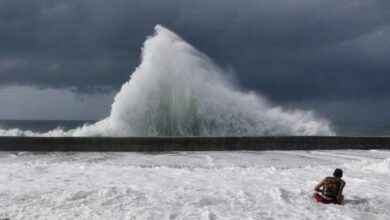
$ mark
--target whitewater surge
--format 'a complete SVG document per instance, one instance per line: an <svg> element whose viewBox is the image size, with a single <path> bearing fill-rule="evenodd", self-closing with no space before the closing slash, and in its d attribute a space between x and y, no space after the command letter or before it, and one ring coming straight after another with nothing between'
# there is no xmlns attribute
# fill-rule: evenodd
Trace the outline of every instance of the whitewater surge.
<svg viewBox="0 0 390 220"><path fill-rule="evenodd" d="M213 61L190 45L173 32L157 24L154 36L148 37L143 46L141 63L132 74L130 80L124 84L116 96L112 106L110 115L105 119L93 124L66 131L60 129L56 129L47 133L35 133L31 131L22 131L18 129L6 130L0 130L0 135L15 136L240 136L263 135L335 135L327 120L316 118L312 112L299 110L291 111L284 110L280 107L273 107L261 96L253 92L243 92L234 87L227 77L226 71L216 65Z"/></svg>
<svg viewBox="0 0 390 220"><path fill-rule="evenodd" d="M390 219L390 168L389 163L390 151L362 151L341 150L337 151L301 151L227 152L182 152L163 154L117 153L50 153L46 154L7 152L0 154L0 181L5 184L0 184L0 218L21 219L243 219L346 219ZM316 203L311 197L315 185L326 176L331 175L336 167L343 168L346 185L344 192L345 200L343 205L327 205Z"/></svg>

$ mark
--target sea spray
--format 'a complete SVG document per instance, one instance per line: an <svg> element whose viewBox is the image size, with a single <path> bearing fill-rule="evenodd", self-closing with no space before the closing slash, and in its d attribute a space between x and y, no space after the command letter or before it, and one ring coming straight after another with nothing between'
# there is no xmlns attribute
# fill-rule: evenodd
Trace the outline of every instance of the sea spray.
<svg viewBox="0 0 390 220"><path fill-rule="evenodd" d="M116 96L112 106L110 115L105 119L93 124L87 125L66 131L58 129L45 133L33 133L29 131L11 130L13 131L0 130L0 135L57 136L247 136L270 135L330 135L334 134L326 120L316 118L312 112L299 110L291 111L286 111L279 107L273 107L261 96L253 92L243 92L235 88L226 78L226 72L205 55L197 50L174 33L158 24L155 28L155 34L145 41L142 51L142 62L133 73L130 80L123 85Z"/></svg>

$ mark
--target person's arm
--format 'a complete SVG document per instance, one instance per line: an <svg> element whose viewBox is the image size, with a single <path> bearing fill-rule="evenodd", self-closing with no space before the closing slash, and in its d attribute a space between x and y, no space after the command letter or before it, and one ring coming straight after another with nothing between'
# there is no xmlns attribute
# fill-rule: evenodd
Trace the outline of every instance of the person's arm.
<svg viewBox="0 0 390 220"><path fill-rule="evenodd" d="M326 177L316 186L315 186L314 190L318 192L322 192L323 191L319 188L323 186L327 178Z"/></svg>
<svg viewBox="0 0 390 220"><path fill-rule="evenodd" d="M341 204L342 200L342 192L345 185L345 182L343 181L342 180L339 191L336 197L338 205L339 204Z"/></svg>

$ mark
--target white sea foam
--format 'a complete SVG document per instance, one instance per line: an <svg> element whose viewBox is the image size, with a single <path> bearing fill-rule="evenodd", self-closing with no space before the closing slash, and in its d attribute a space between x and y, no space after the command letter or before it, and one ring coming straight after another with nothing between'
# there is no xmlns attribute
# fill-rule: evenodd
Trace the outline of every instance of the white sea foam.
<svg viewBox="0 0 390 220"><path fill-rule="evenodd" d="M109 116L105 119L94 124L84 126L68 131L58 129L42 134L15 129L11 130L0 130L0 135L53 136L232 136L255 135L334 135L328 121L315 117L312 112L299 110L289 111L284 110L280 107L271 105L260 95L253 92L243 92L234 87L227 79L226 71L216 65L213 61L190 45L174 33L158 24L155 28L156 33L145 41L142 52L142 61L131 76L130 80L124 84L116 96Z"/></svg>
<svg viewBox="0 0 390 220"><path fill-rule="evenodd" d="M337 151L304 151L226 152L182 152L162 154L120 153L56 153L40 154L25 152L1 152L0 159L0 218L21 219L182 219L351 219L390 219L390 172L389 167L390 151L362 151L341 150ZM345 200L344 205L326 205L315 202L311 197L315 185L323 178L331 175L335 167L343 169L346 186L344 192Z"/></svg>

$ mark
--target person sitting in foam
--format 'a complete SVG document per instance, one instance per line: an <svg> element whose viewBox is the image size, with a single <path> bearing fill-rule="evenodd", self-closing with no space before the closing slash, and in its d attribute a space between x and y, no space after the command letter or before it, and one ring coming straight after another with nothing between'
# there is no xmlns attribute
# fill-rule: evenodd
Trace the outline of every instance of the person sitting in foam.
<svg viewBox="0 0 390 220"><path fill-rule="evenodd" d="M341 179L343 175L343 171L340 169L335 169L334 174L333 172L333 177L326 177L313 189L316 191L313 195L314 199L316 199L317 202L321 202L327 204L332 203L337 204L341 204L343 197L342 193L345 185L345 181Z"/></svg>

